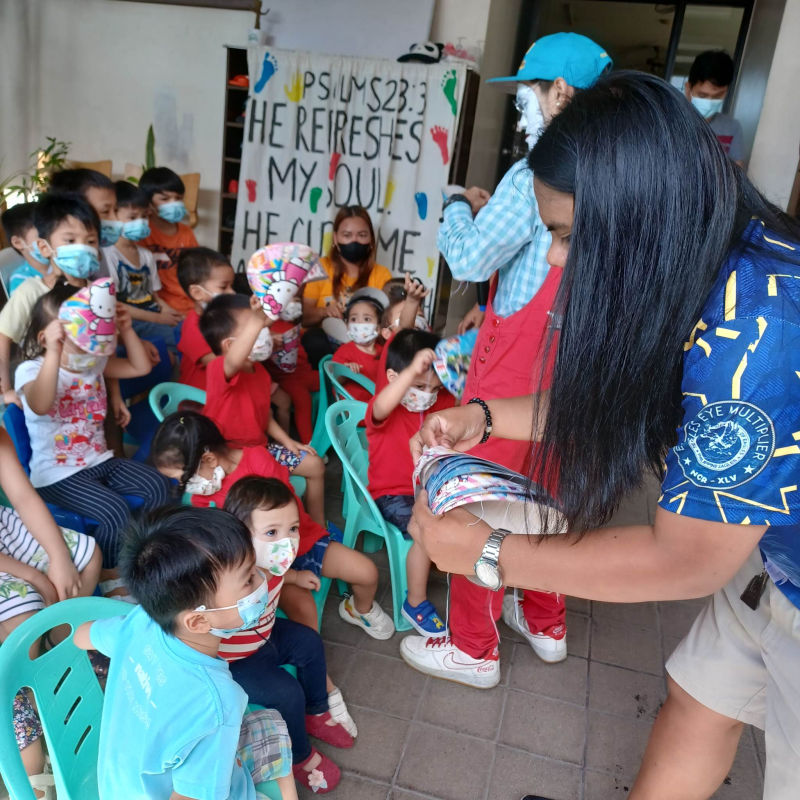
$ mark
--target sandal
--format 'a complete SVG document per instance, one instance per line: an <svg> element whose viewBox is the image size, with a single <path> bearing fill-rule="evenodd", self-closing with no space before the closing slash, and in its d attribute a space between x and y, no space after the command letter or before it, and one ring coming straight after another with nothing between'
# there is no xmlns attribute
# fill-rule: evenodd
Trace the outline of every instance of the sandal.
<svg viewBox="0 0 800 800"><path fill-rule="evenodd" d="M341 772L334 762L314 748L307 759L300 763L292 766L293 775L297 783L309 789L314 793L325 794L336 788L341 778ZM308 763L318 752L320 756L320 761L316 767L308 771L303 768L304 764Z"/></svg>
<svg viewBox="0 0 800 800"><path fill-rule="evenodd" d="M305 715L305 721L306 729L309 735L321 740L336 747L343 748L348 748L352 747L354 743L354 739L345 729L342 724L328 725L327 723L332 720L330 711L327 711L322 714L312 715Z"/></svg>

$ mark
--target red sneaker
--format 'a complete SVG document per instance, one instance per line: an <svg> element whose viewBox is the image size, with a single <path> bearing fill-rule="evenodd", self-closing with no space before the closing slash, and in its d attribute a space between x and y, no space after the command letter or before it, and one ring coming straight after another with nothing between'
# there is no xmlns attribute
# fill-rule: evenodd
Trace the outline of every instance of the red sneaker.
<svg viewBox="0 0 800 800"><path fill-rule="evenodd" d="M306 729L309 735L321 740L336 747L343 748L351 748L354 744L354 739L339 722L334 725L326 724L332 719L329 710L322 714L314 715L306 715L305 719Z"/></svg>

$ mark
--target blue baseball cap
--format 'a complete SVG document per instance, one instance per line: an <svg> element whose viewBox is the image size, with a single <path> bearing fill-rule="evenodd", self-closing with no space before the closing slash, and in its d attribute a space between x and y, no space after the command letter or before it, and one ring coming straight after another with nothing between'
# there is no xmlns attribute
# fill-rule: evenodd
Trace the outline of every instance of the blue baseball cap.
<svg viewBox="0 0 800 800"><path fill-rule="evenodd" d="M613 60L597 43L582 35L570 32L562 32L541 37L531 45L523 58L516 75L491 79L486 82L512 82L540 80L554 80L559 77L563 78L569 85L579 89L589 88L602 74L613 66Z"/></svg>

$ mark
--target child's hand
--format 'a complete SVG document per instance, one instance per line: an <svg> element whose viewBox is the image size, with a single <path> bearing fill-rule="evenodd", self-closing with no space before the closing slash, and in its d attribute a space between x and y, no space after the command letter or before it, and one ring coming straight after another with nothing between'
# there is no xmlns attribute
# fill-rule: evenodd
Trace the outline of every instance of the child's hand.
<svg viewBox="0 0 800 800"><path fill-rule="evenodd" d="M290 439L285 445L290 451L299 456L302 453L308 453L314 455L318 455L315 449L309 445L304 444Z"/></svg>
<svg viewBox="0 0 800 800"><path fill-rule="evenodd" d="M59 594L56 588L47 575L34 568L25 581L30 583L41 596L46 606L54 604L59 601Z"/></svg>
<svg viewBox="0 0 800 800"><path fill-rule="evenodd" d="M71 558L66 556L50 561L47 574L47 580L56 591L58 600L64 600L69 598L78 596L81 586L80 576Z"/></svg>
<svg viewBox="0 0 800 800"><path fill-rule="evenodd" d="M361 364L354 362L348 362L343 364L354 373L359 374L362 368Z"/></svg>
<svg viewBox="0 0 800 800"><path fill-rule="evenodd" d="M264 313L264 309L261 300L255 295L250 295L250 308L254 318L258 320L261 323L262 327L270 327L274 322Z"/></svg>
<svg viewBox="0 0 800 800"><path fill-rule="evenodd" d="M271 333L271 336L273 344L273 351L280 350L283 346L283 335L279 333Z"/></svg>
<svg viewBox="0 0 800 800"><path fill-rule="evenodd" d="M44 329L45 348L48 350L56 350L60 351L65 337L64 331L62 323L59 319L53 319Z"/></svg>
<svg viewBox="0 0 800 800"><path fill-rule="evenodd" d="M415 376L420 377L424 376L431 367L436 356L435 352L432 349L428 348L417 352L410 366L410 368Z"/></svg>
<svg viewBox="0 0 800 800"><path fill-rule="evenodd" d="M163 324L171 326L174 326L180 323L183 319L183 314L168 306L166 306L161 308L159 315L159 321Z"/></svg>
<svg viewBox="0 0 800 800"><path fill-rule="evenodd" d="M22 404L19 397L14 389L9 389L2 393L2 400L3 404L7 406L12 405L16 405L20 408L22 408Z"/></svg>
<svg viewBox="0 0 800 800"><path fill-rule="evenodd" d="M129 423L131 419L131 413L125 402L119 394L117 394L112 398L112 410L115 420L119 426L124 429Z"/></svg>
<svg viewBox="0 0 800 800"><path fill-rule="evenodd" d="M125 305L120 303L116 308L116 320L119 333L122 334L126 333L132 329L132 319L129 311Z"/></svg>
<svg viewBox="0 0 800 800"><path fill-rule="evenodd" d="M296 572L295 581L295 585L300 588L307 589L311 591L315 591L319 589L321 585L320 578L315 575L311 570L300 570Z"/></svg>
<svg viewBox="0 0 800 800"><path fill-rule="evenodd" d="M405 277L404 288L406 293L406 297L414 302L419 303L430 294L430 289L425 287L423 283L417 279L413 278L410 273L405 273Z"/></svg>
<svg viewBox="0 0 800 800"><path fill-rule="evenodd" d="M152 342L142 339L141 341L144 348L151 363L155 365L159 363L161 359L158 349Z"/></svg>

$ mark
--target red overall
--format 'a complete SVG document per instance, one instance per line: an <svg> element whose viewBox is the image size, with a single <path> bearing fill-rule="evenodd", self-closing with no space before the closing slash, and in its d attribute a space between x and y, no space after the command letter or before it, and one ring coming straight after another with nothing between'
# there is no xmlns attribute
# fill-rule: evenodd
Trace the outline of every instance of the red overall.
<svg viewBox="0 0 800 800"><path fill-rule="evenodd" d="M509 317L500 317L494 312L492 302L496 289L493 285L485 318L479 332L472 358L462 403L476 396L486 400L531 394L539 380L541 362L551 320L549 312L553 306L561 277L561 268L551 267L545 281L528 304ZM496 624L502 612L503 590L494 592L473 583L463 576L453 574L450 585L449 623L453 643L462 651L475 658L483 658L492 653L498 643ZM525 618L532 633L547 631L559 639L565 631L565 605L563 596L552 593L525 591L522 605ZM526 471L531 444L492 437L485 444L476 446L470 453L502 464L521 473ZM540 389L548 388L552 370L551 366L544 374Z"/></svg>

